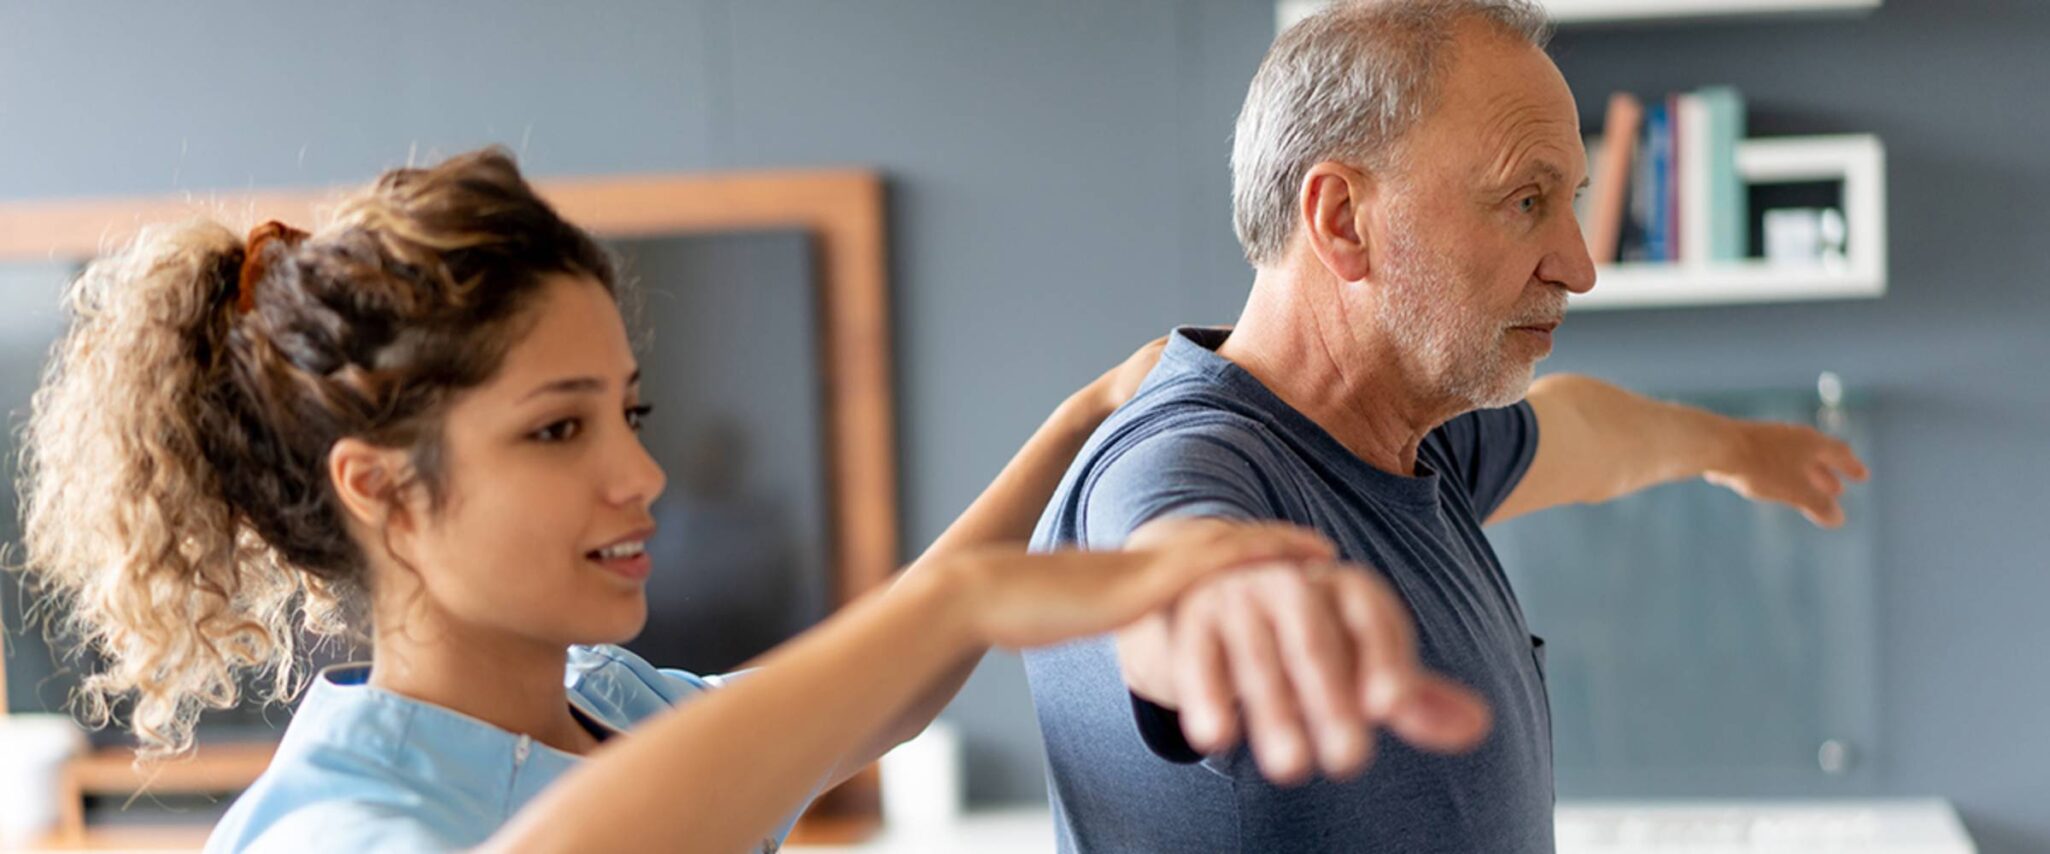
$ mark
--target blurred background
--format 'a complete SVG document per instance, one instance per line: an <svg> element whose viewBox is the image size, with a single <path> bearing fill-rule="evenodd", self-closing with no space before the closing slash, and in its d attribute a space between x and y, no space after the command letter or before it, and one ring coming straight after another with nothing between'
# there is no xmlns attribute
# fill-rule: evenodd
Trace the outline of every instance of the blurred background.
<svg viewBox="0 0 2050 854"><path fill-rule="evenodd" d="M381 170L498 142L515 150L531 177L828 166L874 167L886 180L903 559L938 535L1063 397L1174 324L1230 322L1252 281L1229 225L1228 136L1247 83L1277 28L1268 0L862 0L691 0L680 2L49 3L0 0L0 202L361 184ZM2049 851L2050 625L2050 332L2050 116L2041 97L2050 76L2050 5L2033 0L1889 0L1866 16L1563 28L1552 48L1592 132L1612 91L1651 94L1724 83L1744 92L1752 135L1866 133L1885 140L1888 274L1881 299L1583 312L1570 318L1544 371L1581 371L1642 390L1778 417L1810 418L1820 371L1842 377L1848 431L1876 474L1852 499L1853 526L1831 537L1722 505L1719 494L1676 486L1612 516L1536 517L1499 536L1536 631L1571 654L1553 657L1562 796L1935 796L1951 799L1983 851ZM1044 804L1041 750L1022 669L1013 655L992 655L945 715L962 737L971 807ZM58 321L54 300L68 268L56 260L0 270L0 353L11 428ZM816 532L815 482L795 474L782 505L735 486L725 503L761 523L725 527L759 539ZM50 705L53 668L31 638L9 636L10 702L19 709ZM777 240L757 238L674 262L683 270L781 270L803 282L803 261L773 261ZM732 426L709 425L674 452L724 461ZM754 436L746 457L777 470L776 437ZM650 375L693 370L686 347L651 364ZM784 563L816 562L816 538L790 544ZM1770 634L1752 648L1689 642ZM1730 672L1766 658L1782 664L1755 678ZM1643 534L1632 551L1608 539L1620 526ZM777 589L823 601L801 578ZM1749 709L1760 724L1731 730L1727 721ZM1617 567L1644 569L1638 584L1619 583ZM1637 733L1588 723L1636 720Z"/></svg>

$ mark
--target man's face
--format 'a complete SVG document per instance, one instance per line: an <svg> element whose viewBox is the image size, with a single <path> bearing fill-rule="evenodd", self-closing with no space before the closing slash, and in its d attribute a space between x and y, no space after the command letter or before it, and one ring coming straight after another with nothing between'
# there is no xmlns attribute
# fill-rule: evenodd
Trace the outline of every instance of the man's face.
<svg viewBox="0 0 2050 854"><path fill-rule="evenodd" d="M1439 106L1403 141L1402 160L1387 181L1372 226L1379 334L1399 347L1404 371L1427 392L1479 408L1504 406L1522 398L1532 380L1535 364L1551 351L1552 333L1564 317L1568 292L1590 289L1595 275L1571 205L1586 173L1576 105L1562 77L1541 51L1470 21L1457 36L1454 58L1441 83Z"/></svg>

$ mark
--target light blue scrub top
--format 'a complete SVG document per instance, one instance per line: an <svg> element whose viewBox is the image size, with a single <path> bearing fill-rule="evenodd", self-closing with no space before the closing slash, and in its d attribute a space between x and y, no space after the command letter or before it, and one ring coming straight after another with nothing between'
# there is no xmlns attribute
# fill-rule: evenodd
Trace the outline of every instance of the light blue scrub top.
<svg viewBox="0 0 2050 854"><path fill-rule="evenodd" d="M315 678L267 770L233 805L208 839L207 852L435 851L476 846L577 762L580 758L456 712L368 686L369 664L329 667ZM571 705L595 732L620 732L719 685L722 679L656 668L634 654L614 646L570 647L565 679ZM794 812L759 850L774 852L796 819Z"/></svg>

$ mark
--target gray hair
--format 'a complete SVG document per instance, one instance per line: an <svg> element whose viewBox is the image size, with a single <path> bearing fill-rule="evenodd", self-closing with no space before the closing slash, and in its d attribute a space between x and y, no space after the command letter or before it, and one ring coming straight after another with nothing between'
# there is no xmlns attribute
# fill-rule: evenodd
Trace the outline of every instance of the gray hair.
<svg viewBox="0 0 2050 854"><path fill-rule="evenodd" d="M1276 40L1255 75L1235 127L1232 160L1234 226L1248 260L1255 265L1277 261L1295 226L1298 189L1310 167L1324 160L1343 159L1374 169L1393 167L1397 144L1435 105L1438 79L1446 66L1456 24L1471 16L1542 49L1552 30L1544 10L1532 0L1349 0L1337 3L1287 30Z"/></svg>

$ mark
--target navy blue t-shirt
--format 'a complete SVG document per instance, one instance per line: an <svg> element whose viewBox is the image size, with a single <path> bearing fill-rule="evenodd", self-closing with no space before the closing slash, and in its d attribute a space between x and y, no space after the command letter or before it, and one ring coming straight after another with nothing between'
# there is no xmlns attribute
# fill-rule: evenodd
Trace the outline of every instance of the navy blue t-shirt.
<svg viewBox="0 0 2050 854"><path fill-rule="evenodd" d="M1539 641L1529 634L1515 596L1480 526L1526 472L1537 446L1537 425L1528 404L1467 413L1431 432L1419 448L1415 478L1375 470L1236 365L1214 353L1225 332L1184 327L1177 332L1137 395L1099 428L1071 467L1033 537L1037 550L1078 544L1095 549L1118 548L1134 529L1153 519L1190 516L1282 520L1316 529L1337 543L1343 559L1379 570L1411 608L1423 664L1480 692L1492 706L1495 726L1471 754L1444 756L1418 751L1383 733L1372 766L1359 779L1282 788L1265 782L1244 745L1229 754L1202 758L1188 748L1174 715L1131 695L1121 680L1112 639L1105 636L1029 653L1024 658L1049 757L1051 798L1063 852L1550 852L1554 849L1552 747Z"/></svg>

